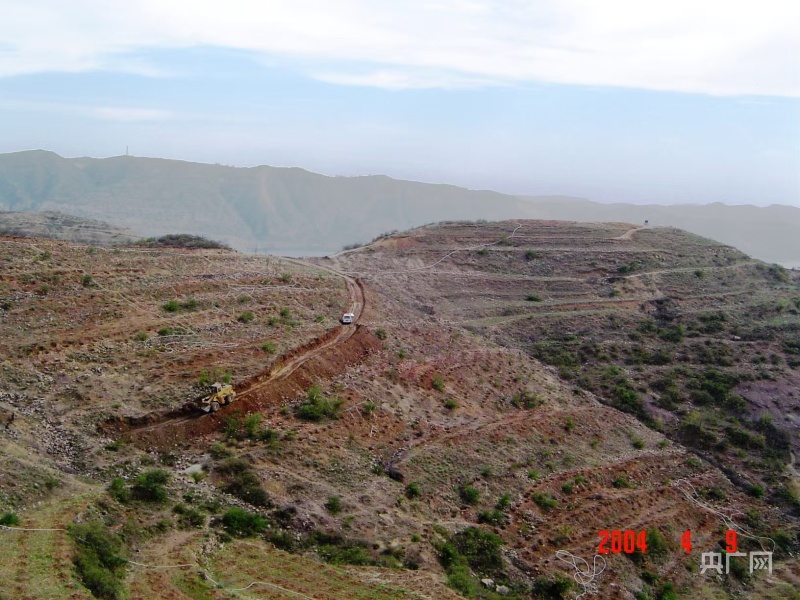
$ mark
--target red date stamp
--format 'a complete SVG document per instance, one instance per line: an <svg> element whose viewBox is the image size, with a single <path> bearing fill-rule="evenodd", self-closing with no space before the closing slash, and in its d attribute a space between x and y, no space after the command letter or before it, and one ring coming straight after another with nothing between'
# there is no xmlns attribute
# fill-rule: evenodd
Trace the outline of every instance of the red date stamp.
<svg viewBox="0 0 800 600"><path fill-rule="evenodd" d="M598 554L607 554L611 553L618 554L623 552L627 554L632 554L638 551L646 554L647 548L647 531L643 531L625 530L626 531L614 530L601 530L598 535L600 542L597 549Z"/></svg>

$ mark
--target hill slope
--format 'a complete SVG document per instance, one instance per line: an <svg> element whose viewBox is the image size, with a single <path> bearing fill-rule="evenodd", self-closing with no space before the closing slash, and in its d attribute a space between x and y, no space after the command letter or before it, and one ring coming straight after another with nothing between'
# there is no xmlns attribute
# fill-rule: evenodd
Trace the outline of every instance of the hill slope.
<svg viewBox="0 0 800 600"><path fill-rule="evenodd" d="M57 531L0 530L9 552L0 553L1 598L89 598L85 585L99 577L133 598L212 599L266 597L456 599L456 592L485 600L576 597L575 568L555 554L562 549L592 562L602 529L646 532L648 552L607 554L605 570L591 582L601 598L698 598L784 598L800 581L796 531L786 476L757 449L727 448L731 460L752 459L746 469L764 469L766 493L759 498L681 444L614 406L615 397L538 361L539 342L572 344L547 329L573 329L550 319L576 319L595 338L607 367L635 352L613 337L625 332L654 285L684 285L687 305L675 306L679 320L690 307L704 313L725 290L695 287L695 278L720 287L729 269L747 285L763 285L753 302L769 302L796 289L785 273L751 261L734 250L673 230L640 231L624 225L580 226L561 222L443 224L393 236L314 265L219 250L96 248L50 240L0 239L5 268L0 285L1 390L0 434L0 513L16 512L21 526ZM699 552L724 546L726 525L711 508L730 513L750 532L777 540L773 576L738 569L723 578L698 574ZM200 383L230 375L241 396L235 404L206 416L183 406L202 391ZM60 530L82 523L123 558L98 572L72 563L87 538ZM787 304L771 325L775 339L737 342L767 353L797 317ZM752 364L774 377L753 382L779 385L795 372L791 352L780 351L783 364ZM357 326L343 327L334 320L356 301ZM743 327L765 325L732 301ZM688 556L680 546L681 533L691 528L695 550ZM644 385L649 372L624 365ZM621 273L636 255L643 267ZM615 315L620 329L602 327L608 318ZM712 402L702 409L718 419ZM662 348L640 348L650 356ZM788 495L773 498L780 485ZM538 303L520 295L541 295Z"/></svg>
<svg viewBox="0 0 800 600"><path fill-rule="evenodd" d="M329 253L347 244L369 240L381 233L448 219L487 219L524 218L640 222L649 219L652 224L675 226L730 244L759 259L788 265L800 263L800 237L793 233L800 229L800 207L666 206L603 205L580 199L561 197L520 198L488 191L474 191L452 186L396 180L383 176L353 177L329 177L294 168L255 167L245 168L126 156L103 159L80 158L66 159L48 151L33 151L0 155L0 209L19 211L55 210L114 223L148 236L181 233L197 234L222 241L242 250L297 253Z"/></svg>

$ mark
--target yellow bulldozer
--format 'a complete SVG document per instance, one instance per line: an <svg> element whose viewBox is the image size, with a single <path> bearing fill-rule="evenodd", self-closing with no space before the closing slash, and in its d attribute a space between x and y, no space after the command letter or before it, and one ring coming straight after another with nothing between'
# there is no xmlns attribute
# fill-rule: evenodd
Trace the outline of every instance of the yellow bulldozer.
<svg viewBox="0 0 800 600"><path fill-rule="evenodd" d="M228 405L235 401L236 395L232 385L216 382L209 387L209 394L205 396L198 401L198 408L206 412L216 412L223 406Z"/></svg>

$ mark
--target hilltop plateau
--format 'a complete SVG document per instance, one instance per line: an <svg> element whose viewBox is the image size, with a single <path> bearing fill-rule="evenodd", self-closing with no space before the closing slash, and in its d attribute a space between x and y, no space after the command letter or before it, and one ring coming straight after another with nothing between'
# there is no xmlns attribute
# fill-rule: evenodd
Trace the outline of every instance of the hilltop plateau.
<svg viewBox="0 0 800 600"><path fill-rule="evenodd" d="M494 223L445 223L381 237L369 246L308 262L241 254L232 250L130 246L103 248L51 240L1 238L0 322L2 353L0 424L0 512L4 525L57 531L0 530L11 552L0 553L0 598L91 598L193 598L574 598L585 590L600 598L791 598L800 585L798 553L797 399L799 274L750 259L732 248L673 229L644 229L628 225L523 221ZM773 574L738 569L720 577L699 573L699 552L724 547L728 519L727 514L755 538L741 537L742 549L775 549ZM647 531L647 551L596 556L600 530ZM190 405L215 380L231 380L239 399L215 413L203 414ZM605 569L581 587L569 558L564 551ZM356 313L357 324L342 327L337 320L348 309ZM687 555L679 541L691 529L695 550Z"/></svg>

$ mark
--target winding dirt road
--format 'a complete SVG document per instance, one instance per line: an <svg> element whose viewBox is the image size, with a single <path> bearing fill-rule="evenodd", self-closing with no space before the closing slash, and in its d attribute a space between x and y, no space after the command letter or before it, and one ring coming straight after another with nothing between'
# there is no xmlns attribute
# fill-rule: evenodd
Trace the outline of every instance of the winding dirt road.
<svg viewBox="0 0 800 600"><path fill-rule="evenodd" d="M237 400L230 408L242 407L251 408L250 404L258 405L256 398L265 389L289 378L292 374L309 361L346 342L362 328L357 323L363 313L366 303L364 288L361 281L343 274L333 269L294 259L283 259L307 268L326 271L344 279L350 299L350 311L356 315L353 325L341 325L326 332L322 335L282 356L266 371L236 386ZM125 419L112 419L103 425L104 429L123 433L134 441L141 440L148 444L156 439L183 438L190 429L201 434L218 426L230 407L224 407L216 413L206 414L189 405L176 409L151 413L143 416Z"/></svg>

